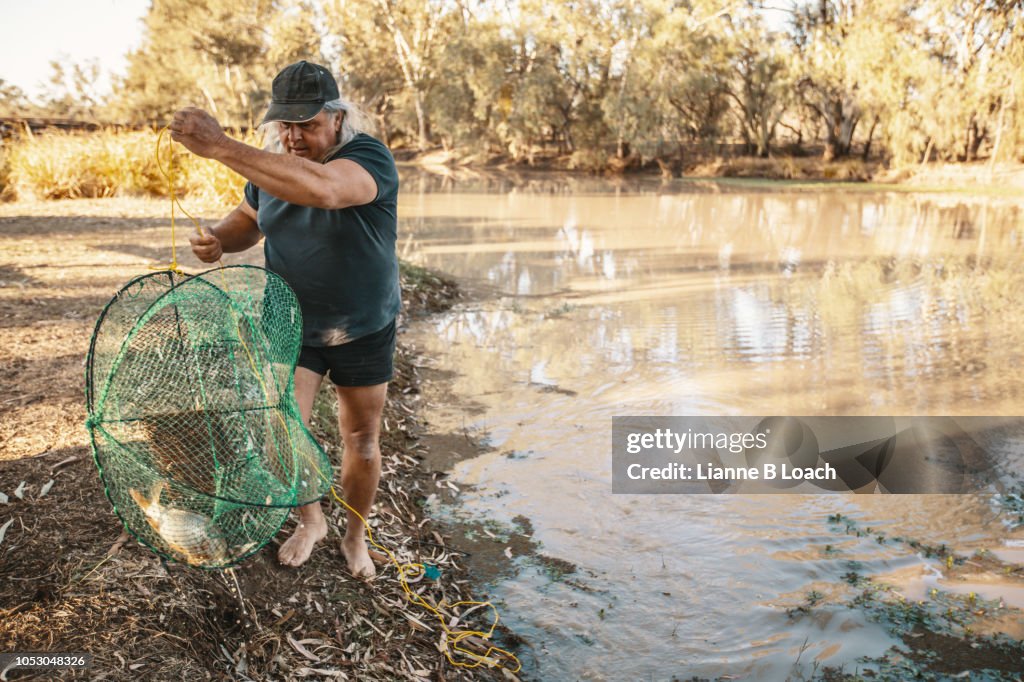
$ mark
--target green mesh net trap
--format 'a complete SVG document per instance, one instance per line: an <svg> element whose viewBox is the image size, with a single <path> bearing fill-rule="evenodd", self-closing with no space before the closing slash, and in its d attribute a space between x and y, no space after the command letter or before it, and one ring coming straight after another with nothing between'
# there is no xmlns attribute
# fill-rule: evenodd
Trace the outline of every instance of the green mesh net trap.
<svg viewBox="0 0 1024 682"><path fill-rule="evenodd" d="M327 456L304 426L293 393L293 374L301 343L301 313L293 291L280 277L260 267L228 266L189 277L168 269L133 279L116 294L100 314L92 338L86 366L87 425L96 462L107 495L128 531L163 557L197 566L219 568L234 565L266 544L280 530L291 508L318 500L331 488L332 470Z"/></svg>

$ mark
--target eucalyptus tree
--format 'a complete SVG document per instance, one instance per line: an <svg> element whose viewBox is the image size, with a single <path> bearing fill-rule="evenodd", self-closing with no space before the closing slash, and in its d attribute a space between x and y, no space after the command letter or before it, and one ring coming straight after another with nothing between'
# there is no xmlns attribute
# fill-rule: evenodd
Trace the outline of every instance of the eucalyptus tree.
<svg viewBox="0 0 1024 682"><path fill-rule="evenodd" d="M525 21L521 43L526 48L532 63L523 92L533 100L529 106L542 114L551 127L559 150L564 153L589 152L600 154L606 142L616 140L615 132L605 117L604 100L612 91L616 78L621 78L640 29L635 22L635 0L572 0L552 4L541 0L521 0L520 9Z"/></svg>
<svg viewBox="0 0 1024 682"><path fill-rule="evenodd" d="M834 35L842 34L841 51L838 58L842 63L841 69L836 68L836 61L824 74L814 71L815 64L808 60L808 48L796 52L795 67L800 70L803 97L816 96L815 91L806 89L809 82L833 82L838 93L842 82L847 89L840 102L845 105L839 116L833 115L830 123L840 122L838 128L830 127L819 106L813 109L826 128L826 144L828 140L828 130L832 130L834 155L851 153L858 120L864 123L859 126L862 158L867 159L874 149L883 156L901 162L920 154L927 142L922 126L929 109L921 95L923 84L936 77L933 66L922 54L914 36L920 27L914 6L902 0L862 0L855 10L848 9L845 23ZM799 34L796 40L807 39L806 34Z"/></svg>
<svg viewBox="0 0 1024 682"><path fill-rule="evenodd" d="M435 136L445 148L461 147L486 155L493 151L508 153L513 147L510 121L516 95L511 66L515 60L512 33L494 17L467 13L463 17L463 29L445 44L439 58L439 77L426 103L427 110L434 127Z"/></svg>
<svg viewBox="0 0 1024 682"><path fill-rule="evenodd" d="M983 143L993 143L1000 117L1005 119L1006 107L1014 98L1011 88L1022 65L1019 61L1020 48L1014 39L1021 36L1020 25L1024 18L1024 3L1019 1L967 0L948 0L941 2L933 0L922 8L922 25L925 29L925 46L943 68L936 88L930 92L935 117L931 118L931 132L938 153L948 160L975 161Z"/></svg>
<svg viewBox="0 0 1024 682"><path fill-rule="evenodd" d="M508 68L511 87L507 117L507 128L501 132L508 150L514 159L525 159L532 163L536 146L551 142L562 147L561 124L564 120L566 103L563 91L563 81L558 65L558 51L556 46L539 33L535 25L543 20L539 16L521 13L515 20L511 45L511 61Z"/></svg>
<svg viewBox="0 0 1024 682"><path fill-rule="evenodd" d="M273 75L283 65L303 58L322 62L339 73L344 95L368 104L388 144L424 150L436 144L530 160L538 149L569 156L575 166L602 167L614 153L620 165L669 156L678 164L687 148L713 154L719 142L740 138L750 154L770 155L779 126L792 128L799 142L820 132L826 159L847 156L857 142L865 156L875 149L899 163L932 159L1017 158L1024 143L1024 0L792 0L786 33L767 23L760 0L312 0L152 0L141 46L130 55L128 72L109 104L114 118L131 121L157 121L185 103L205 106L227 124L251 123L265 108ZM96 102L61 91L50 106L71 112L76 97L95 110ZM15 91L5 94L9 109L25 109ZM71 78L87 85L90 75L83 71Z"/></svg>
<svg viewBox="0 0 1024 682"><path fill-rule="evenodd" d="M643 13L636 16L635 22L645 22L648 28L636 32L638 39L631 47L629 64L606 105L606 112L622 137L629 139L642 158L674 159L673 165L682 164L687 144L697 144L705 153L713 151L716 143L728 130L727 114L730 108L729 83L732 73L729 50L723 37L723 24L728 21L729 3L679 3L666 1L646 3Z"/></svg>
<svg viewBox="0 0 1024 682"><path fill-rule="evenodd" d="M458 5L444 0L375 0L363 2L336 0L324 8L331 32L340 37L342 69L349 83L371 103L379 115L387 137L397 142L403 137L422 150L431 145L432 133L428 101L439 80L445 45L459 35L465 25Z"/></svg>
<svg viewBox="0 0 1024 682"><path fill-rule="evenodd" d="M725 89L733 104L732 110L748 152L764 157L769 156L777 127L789 105L792 78L784 57L784 49L780 37L766 30L759 15L739 11L729 16L723 32L728 57L732 72Z"/></svg>
<svg viewBox="0 0 1024 682"><path fill-rule="evenodd" d="M856 72L851 69L848 60L847 40L852 27L861 17L862 2L855 0L816 0L812 2L794 6L791 37L794 49L791 67L795 77L796 91L802 97L802 103L815 113L821 124L824 134L824 160L847 156L850 152L854 134L863 112L857 97L859 85Z"/></svg>
<svg viewBox="0 0 1024 682"><path fill-rule="evenodd" d="M366 105L377 123L381 137L390 145L399 146L409 140L415 141L414 136L418 126L413 107L406 106L409 99L404 78L395 58L395 42L370 3L341 0L333 0L322 6L327 34L331 37L330 54L341 78L340 83L343 95Z"/></svg>
<svg viewBox="0 0 1024 682"><path fill-rule="evenodd" d="M189 104L206 107L225 124L240 125L253 123L267 103L271 81L279 66L272 57L289 58L300 53L310 60L320 59L319 42L308 43L316 31L310 27L299 28L300 22L312 20L306 4L283 0L154 0L145 18L145 31L141 46L129 54L127 75L118 86L110 107L123 119L131 121L151 121L165 119L177 108ZM281 19L282 13L291 13L291 18Z"/></svg>
<svg viewBox="0 0 1024 682"><path fill-rule="evenodd" d="M1018 6L1017 17L1008 33L1007 43L995 75L993 90L998 93L998 111L995 115L996 119L996 128L990 155L991 162L1006 160L1024 161L1024 19Z"/></svg>
<svg viewBox="0 0 1024 682"><path fill-rule="evenodd" d="M866 155L878 130L887 155L899 163L937 158L952 161L976 160L986 144L997 152L996 137L1015 147L1021 67L1021 44L1024 3L1020 0L926 0L917 4L901 0L816 0L793 4L792 21L793 65L802 102L814 111L824 130L825 159L849 154L859 124L863 118L867 127L862 136Z"/></svg>

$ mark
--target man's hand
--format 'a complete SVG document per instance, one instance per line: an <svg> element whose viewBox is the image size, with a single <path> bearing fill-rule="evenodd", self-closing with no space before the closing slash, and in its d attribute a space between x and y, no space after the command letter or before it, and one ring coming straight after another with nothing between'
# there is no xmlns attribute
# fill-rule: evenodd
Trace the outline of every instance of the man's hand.
<svg viewBox="0 0 1024 682"><path fill-rule="evenodd" d="M222 245L219 239L208 231L201 235L194 234L189 237L192 250L196 257L203 262L208 263L212 263L217 261L222 257L223 253Z"/></svg>
<svg viewBox="0 0 1024 682"><path fill-rule="evenodd" d="M175 113L170 124L171 138L180 143L196 155L207 158L214 158L217 152L229 139L215 118L203 110L193 107L187 107Z"/></svg>

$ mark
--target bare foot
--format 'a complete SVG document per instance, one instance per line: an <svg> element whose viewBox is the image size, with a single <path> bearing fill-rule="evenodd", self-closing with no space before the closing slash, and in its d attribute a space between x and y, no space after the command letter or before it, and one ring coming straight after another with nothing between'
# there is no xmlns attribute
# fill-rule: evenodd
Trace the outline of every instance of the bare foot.
<svg viewBox="0 0 1024 682"><path fill-rule="evenodd" d="M300 521L294 533L279 549L278 558L281 564L296 567L307 561L316 543L323 539L327 533L326 521L321 515L318 520L308 521Z"/></svg>
<svg viewBox="0 0 1024 682"><path fill-rule="evenodd" d="M373 578L376 574L376 569L369 555L365 540L361 533L353 537L346 536L340 545L349 567L350 572L357 578Z"/></svg>

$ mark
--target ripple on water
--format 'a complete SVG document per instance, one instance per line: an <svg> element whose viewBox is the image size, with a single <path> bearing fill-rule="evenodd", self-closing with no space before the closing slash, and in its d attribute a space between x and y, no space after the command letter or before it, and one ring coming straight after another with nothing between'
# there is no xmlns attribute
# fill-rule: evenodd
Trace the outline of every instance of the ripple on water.
<svg viewBox="0 0 1024 682"><path fill-rule="evenodd" d="M563 581L523 559L516 576L493 587L503 604L501 619L531 642L537 678L607 680L732 675L784 680L795 665L838 665L881 654L897 641L857 609L829 608L852 591L843 577L916 575L935 563L898 538L954 546L959 553L1002 546L1008 532L987 500L979 496L614 496L610 494L610 425L613 415L846 414L1021 414L1023 386L1007 368L1021 366L1024 331L1018 209L891 194L701 193L679 187L621 189L613 196L568 184L551 189L516 185L515 191L424 192L400 206L411 255L421 262L497 291L500 296L457 308L422 327L415 342L455 376L451 394L482 406L478 415L448 405L429 416L436 429L485 434L495 451L456 466L454 480L474 486L462 494L461 512L506 520L527 515L544 553L576 564L578 571ZM1024 470L1023 442L992 431L975 435L1011 471ZM826 519L838 513L873 531L858 537ZM824 606L801 611L808 598Z"/></svg>

